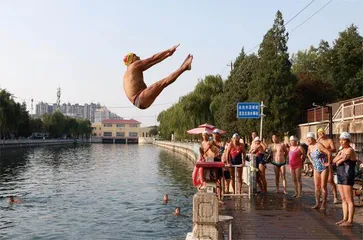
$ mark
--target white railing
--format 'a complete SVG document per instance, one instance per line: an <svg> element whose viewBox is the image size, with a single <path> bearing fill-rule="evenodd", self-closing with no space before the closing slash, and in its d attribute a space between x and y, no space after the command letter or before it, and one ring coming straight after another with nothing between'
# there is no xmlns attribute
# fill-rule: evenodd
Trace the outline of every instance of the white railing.
<svg viewBox="0 0 363 240"><path fill-rule="evenodd" d="M334 132L336 132L340 126L339 122L340 123L346 121L350 121L363 118L363 97L359 97L361 98L356 98L349 101L341 104L335 114L334 114L332 119L334 124L333 131ZM325 131L329 131L329 124L327 124L325 128Z"/></svg>

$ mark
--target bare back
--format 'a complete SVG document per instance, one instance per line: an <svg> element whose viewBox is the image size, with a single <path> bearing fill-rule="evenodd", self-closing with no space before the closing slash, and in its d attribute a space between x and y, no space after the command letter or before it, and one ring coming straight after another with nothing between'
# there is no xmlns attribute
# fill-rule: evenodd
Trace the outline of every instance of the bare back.
<svg viewBox="0 0 363 240"><path fill-rule="evenodd" d="M129 66L128 66L124 75L124 78L123 85L126 95L131 102L134 102L134 100L138 93L147 88L146 83L145 85L144 78L142 68L138 67L140 60L137 60Z"/></svg>

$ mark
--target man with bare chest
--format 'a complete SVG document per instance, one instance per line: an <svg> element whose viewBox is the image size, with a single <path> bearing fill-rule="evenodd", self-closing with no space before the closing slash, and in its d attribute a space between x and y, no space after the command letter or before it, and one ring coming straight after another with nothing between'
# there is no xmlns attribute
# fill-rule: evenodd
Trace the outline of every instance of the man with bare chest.
<svg viewBox="0 0 363 240"><path fill-rule="evenodd" d="M279 182L280 176L282 177L283 189L283 194L287 194L286 173L286 168L285 168L288 151L285 145L280 143L278 137L275 135L273 135L272 138L273 143L271 147L272 149L273 157L273 161L271 162L274 166L275 176L276 189L276 193L279 193Z"/></svg>
<svg viewBox="0 0 363 240"><path fill-rule="evenodd" d="M167 77L147 87L144 80L143 72L158 63L173 55L179 45L175 46L162 52L156 54L149 58L141 60L139 56L134 53L130 53L124 57L123 61L127 68L124 76L124 80L123 84L126 95L131 102L137 107L141 109L147 109L152 104L162 91L165 88L174 82L182 73L186 71L191 70L191 65L193 58L193 56L189 54L181 66L177 70Z"/></svg>
<svg viewBox="0 0 363 240"><path fill-rule="evenodd" d="M335 145L332 139L328 138L325 133L324 129L320 128L318 130L318 137L319 135L318 142L320 143L332 153L335 153L336 151ZM333 194L334 200L334 204L338 204L339 202L337 195L337 188L335 183L334 182L334 177L333 170L332 166L329 166L329 171L328 182L331 186L331 187Z"/></svg>

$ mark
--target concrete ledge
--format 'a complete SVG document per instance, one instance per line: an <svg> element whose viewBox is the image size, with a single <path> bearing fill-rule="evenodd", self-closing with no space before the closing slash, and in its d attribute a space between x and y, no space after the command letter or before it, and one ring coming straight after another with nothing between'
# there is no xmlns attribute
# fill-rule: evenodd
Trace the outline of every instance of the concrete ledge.
<svg viewBox="0 0 363 240"><path fill-rule="evenodd" d="M72 144L77 143L87 143L90 141L86 139L69 139L49 140L31 140L25 139L27 140L0 140L0 150L3 149L30 147L44 146L55 145Z"/></svg>
<svg viewBox="0 0 363 240"><path fill-rule="evenodd" d="M180 142L164 141L155 140L154 143L154 145L162 147L181 154L185 156L189 159L194 163L196 163L198 158L198 150L199 144L197 143L184 143Z"/></svg>

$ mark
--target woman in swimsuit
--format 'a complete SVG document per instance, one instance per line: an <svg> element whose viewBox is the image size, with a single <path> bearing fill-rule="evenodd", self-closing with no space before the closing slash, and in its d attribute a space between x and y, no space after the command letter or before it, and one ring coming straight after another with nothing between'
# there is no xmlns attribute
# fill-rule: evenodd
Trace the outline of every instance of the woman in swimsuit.
<svg viewBox="0 0 363 240"><path fill-rule="evenodd" d="M227 160L229 165L242 165L242 167L237 168L238 178L239 193L241 193L242 189L242 171L244 163L244 160L246 156L246 152L243 144L240 143L240 139L239 134L235 133L232 138L232 140L228 147L227 151L227 155L228 159ZM236 192L235 185L235 172L233 167L230 168L230 173L232 181L232 184L233 194L237 193Z"/></svg>
<svg viewBox="0 0 363 240"><path fill-rule="evenodd" d="M328 167L331 163L331 152L327 149L321 144L316 142L315 133L309 132L307 135L307 142L309 146L308 149L308 157L313 164L314 170L314 176L315 194L316 204L311 208L316 209L320 208L322 211L326 209L327 191L327 182L329 173L329 169ZM322 195L322 203L320 207L320 195Z"/></svg>
<svg viewBox="0 0 363 240"><path fill-rule="evenodd" d="M302 184L301 177L303 162L306 156L305 153L304 149L300 146L298 144L297 139L295 136L291 136L290 139L289 158L290 170L294 185L294 189L295 191L294 195L291 196L294 197L300 198L302 195Z"/></svg>
<svg viewBox="0 0 363 240"><path fill-rule="evenodd" d="M261 143L261 141L259 137L254 138L254 142L251 146L249 153L258 155L256 157L256 168L258 168L257 177L257 182L261 190L261 193L263 193L267 192L267 184L266 180L265 175L266 164L264 160L264 153L266 149L265 145Z"/></svg>
<svg viewBox="0 0 363 240"><path fill-rule="evenodd" d="M336 224L340 226L349 227L353 225L354 209L353 190L352 186L354 185L355 169L356 162L357 160L355 152L350 145L350 139L351 137L349 133L343 132L340 136L340 143L342 148L334 159L332 163L337 165L338 188L342 201L343 219L336 223Z"/></svg>

